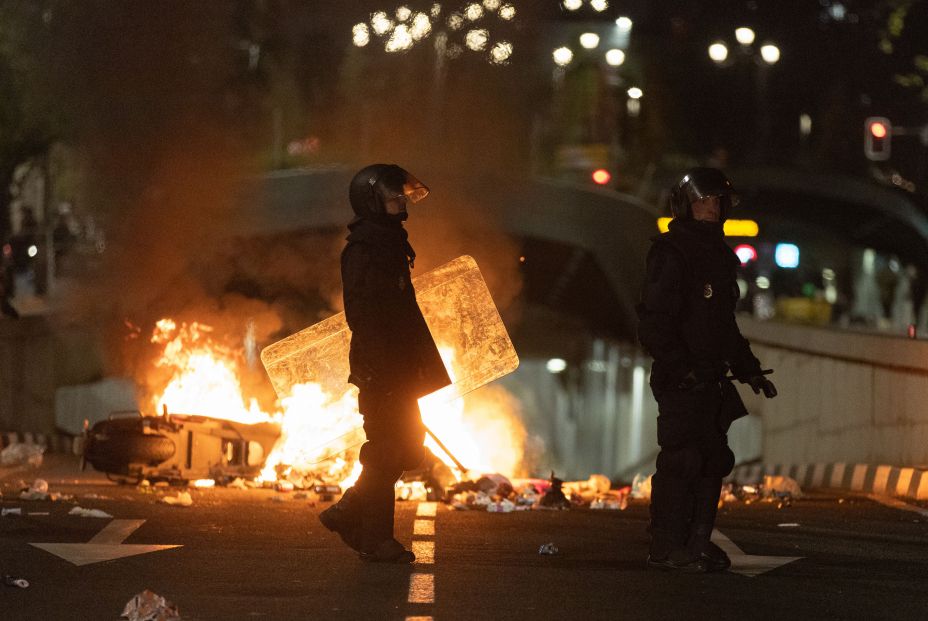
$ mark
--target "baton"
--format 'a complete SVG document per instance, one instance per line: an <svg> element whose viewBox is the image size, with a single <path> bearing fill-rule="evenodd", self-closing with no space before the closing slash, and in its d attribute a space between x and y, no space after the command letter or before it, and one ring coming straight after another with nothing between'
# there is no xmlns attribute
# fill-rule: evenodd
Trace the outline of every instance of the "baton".
<svg viewBox="0 0 928 621"><path fill-rule="evenodd" d="M433 432L423 423L426 432L446 454L451 459L462 474L467 472L467 470L455 456Z"/></svg>

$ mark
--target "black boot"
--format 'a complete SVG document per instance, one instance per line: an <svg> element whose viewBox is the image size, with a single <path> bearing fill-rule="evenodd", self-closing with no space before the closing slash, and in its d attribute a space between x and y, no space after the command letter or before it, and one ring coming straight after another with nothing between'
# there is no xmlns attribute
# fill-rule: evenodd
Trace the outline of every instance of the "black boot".
<svg viewBox="0 0 928 621"><path fill-rule="evenodd" d="M389 487L373 490L366 496L361 519L360 559L367 562L374 562L408 564L415 560L415 555L393 537L395 500L392 483Z"/></svg>
<svg viewBox="0 0 928 621"><path fill-rule="evenodd" d="M338 502L319 514L319 520L327 529L338 534L344 543L357 552L361 552L361 519L363 499L357 489L353 487L347 490Z"/></svg>
<svg viewBox="0 0 928 621"><path fill-rule="evenodd" d="M730 559L724 551L711 541L711 536L714 529L714 525L717 514L719 497L721 488L721 479L716 477L706 477L699 479L696 488L693 521L687 547L703 564L708 572L726 571L731 565Z"/></svg>
<svg viewBox="0 0 928 621"><path fill-rule="evenodd" d="M698 557L687 546L687 540L690 528L690 519L693 513L693 496L692 483L688 480L664 475L659 472L652 477L651 520L651 541L647 563L649 567L686 572L703 572L707 570Z"/></svg>

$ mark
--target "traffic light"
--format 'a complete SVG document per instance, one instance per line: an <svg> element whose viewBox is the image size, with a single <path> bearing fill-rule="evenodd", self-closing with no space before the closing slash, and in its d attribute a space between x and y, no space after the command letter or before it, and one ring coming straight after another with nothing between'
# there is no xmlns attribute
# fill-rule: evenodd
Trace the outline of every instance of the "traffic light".
<svg viewBox="0 0 928 621"><path fill-rule="evenodd" d="M872 161L884 161L889 159L891 150L892 125L888 118L882 117L869 117L865 120L864 131L864 148L866 157Z"/></svg>

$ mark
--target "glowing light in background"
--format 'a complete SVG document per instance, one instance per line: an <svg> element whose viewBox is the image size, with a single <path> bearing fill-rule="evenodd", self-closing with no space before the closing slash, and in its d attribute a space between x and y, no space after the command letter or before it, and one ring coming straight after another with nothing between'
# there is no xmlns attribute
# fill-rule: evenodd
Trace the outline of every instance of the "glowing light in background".
<svg viewBox="0 0 928 621"><path fill-rule="evenodd" d="M754 42L755 38L755 32L751 29L747 27L738 27L735 31L736 40L742 45L750 45Z"/></svg>
<svg viewBox="0 0 928 621"><path fill-rule="evenodd" d="M724 62L728 56L728 48L723 42L715 42L709 46L708 51L710 59L717 63Z"/></svg>
<svg viewBox="0 0 928 621"><path fill-rule="evenodd" d="M780 57L780 49L775 45L771 44L767 44L761 47L760 52L762 57L765 62L772 65L779 61Z"/></svg>
<svg viewBox="0 0 928 621"><path fill-rule="evenodd" d="M392 29L394 25L385 12L380 11L372 14L371 17L371 24L375 33L380 36L384 35Z"/></svg>
<svg viewBox="0 0 928 621"><path fill-rule="evenodd" d="M494 45L490 53L490 59L493 64L507 64L513 52L513 46L510 42L502 41Z"/></svg>
<svg viewBox="0 0 928 621"><path fill-rule="evenodd" d="M546 367L549 372L555 374L563 372L567 368L567 364L565 360L558 358L553 358L547 361Z"/></svg>
<svg viewBox="0 0 928 621"><path fill-rule="evenodd" d="M573 53L568 47L561 47L554 50L552 55L555 63L562 67L570 64L573 58Z"/></svg>
<svg viewBox="0 0 928 621"><path fill-rule="evenodd" d="M488 11L492 12L498 10L501 5L501 0L483 0L483 7Z"/></svg>
<svg viewBox="0 0 928 621"><path fill-rule="evenodd" d="M432 30L432 25L428 16L423 13L417 13L413 18L412 24L410 32L414 40L418 41L428 36Z"/></svg>
<svg viewBox="0 0 928 621"><path fill-rule="evenodd" d="M748 244L742 244L737 246L734 250L742 265L744 265L752 261L757 259L757 252L755 248Z"/></svg>
<svg viewBox="0 0 928 621"><path fill-rule="evenodd" d="M509 21L513 19L516 14L516 10L514 6L510 4L508 4L501 7L499 11L499 17L504 20Z"/></svg>
<svg viewBox="0 0 928 621"><path fill-rule="evenodd" d="M798 267L800 260L800 251L797 245L789 243L778 243L775 248L775 261L778 266L785 269L793 269Z"/></svg>
<svg viewBox="0 0 928 621"><path fill-rule="evenodd" d="M353 44L358 47L363 47L369 44L370 40L370 32L367 24L359 23L354 26L352 30L353 34Z"/></svg>
<svg viewBox="0 0 928 621"><path fill-rule="evenodd" d="M464 19L459 13L454 13L447 18L447 24L450 29L454 31L458 30L462 28L464 24Z"/></svg>
<svg viewBox="0 0 928 621"><path fill-rule="evenodd" d="M640 88L636 87L632 87L627 90L628 96L632 99L638 100L643 96L643 92Z"/></svg>
<svg viewBox="0 0 928 621"><path fill-rule="evenodd" d="M398 21L403 22L407 21L412 15L412 11L408 7L404 6L400 6L396 11L396 17Z"/></svg>
<svg viewBox="0 0 928 621"><path fill-rule="evenodd" d="M442 9L441 3L434 3L430 10L430 14L432 18L436 18L440 16Z"/></svg>
<svg viewBox="0 0 928 621"><path fill-rule="evenodd" d="M606 52L605 57L606 61L610 66L617 67L622 65L625 61L626 56L624 52L620 49L611 49Z"/></svg>
<svg viewBox="0 0 928 621"><path fill-rule="evenodd" d="M489 32L485 29L477 29L467 32L465 39L465 43L468 48L474 51L481 51L485 49L489 39Z"/></svg>
<svg viewBox="0 0 928 621"><path fill-rule="evenodd" d="M407 24L399 24L394 29L389 39L385 45L385 50L392 53L409 50L413 45L414 41Z"/></svg>
<svg viewBox="0 0 928 621"><path fill-rule="evenodd" d="M476 3L472 3L465 8L464 13L465 18L470 21L475 21L480 19L484 15L484 11L481 5Z"/></svg>
<svg viewBox="0 0 928 621"><path fill-rule="evenodd" d="M603 185L607 184L611 181L612 175L605 169L598 169L592 173L592 178L595 183L599 185Z"/></svg>
<svg viewBox="0 0 928 621"><path fill-rule="evenodd" d="M581 34L579 39L581 46L587 49L594 49L599 45L600 39L599 35L595 33L588 33L590 32Z"/></svg>
<svg viewBox="0 0 928 621"><path fill-rule="evenodd" d="M591 0L590 5L594 10L598 12L602 12L606 10L609 6L608 0Z"/></svg>
<svg viewBox="0 0 928 621"><path fill-rule="evenodd" d="M29 257L36 257L38 253L38 249L36 245L30 245L28 248L27 253Z"/></svg>
<svg viewBox="0 0 928 621"><path fill-rule="evenodd" d="M620 16L616 21L616 25L620 31L626 33L630 32L633 26L633 21L629 18L625 16Z"/></svg>
<svg viewBox="0 0 928 621"><path fill-rule="evenodd" d="M563 0L562 4L564 8L570 11L576 11L582 7L582 0Z"/></svg>

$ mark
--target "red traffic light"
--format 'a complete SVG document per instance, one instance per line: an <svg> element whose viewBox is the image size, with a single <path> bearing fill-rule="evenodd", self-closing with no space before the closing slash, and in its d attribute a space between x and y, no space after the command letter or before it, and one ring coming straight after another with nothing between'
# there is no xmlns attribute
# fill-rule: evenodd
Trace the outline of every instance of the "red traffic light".
<svg viewBox="0 0 928 621"><path fill-rule="evenodd" d="M888 133L886 125L883 123L878 121L874 121L870 123L870 131L873 136L877 138L884 138Z"/></svg>
<svg viewBox="0 0 928 621"><path fill-rule="evenodd" d="M596 169L592 174L592 178L595 183L599 185L605 185L609 183L611 179L612 175L605 169Z"/></svg>
<svg viewBox="0 0 928 621"><path fill-rule="evenodd" d="M892 129L892 125L889 119L885 117L869 117L865 120L864 133L864 151L867 158L872 161L884 161L889 159L891 150Z"/></svg>

